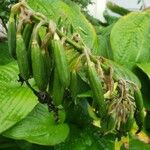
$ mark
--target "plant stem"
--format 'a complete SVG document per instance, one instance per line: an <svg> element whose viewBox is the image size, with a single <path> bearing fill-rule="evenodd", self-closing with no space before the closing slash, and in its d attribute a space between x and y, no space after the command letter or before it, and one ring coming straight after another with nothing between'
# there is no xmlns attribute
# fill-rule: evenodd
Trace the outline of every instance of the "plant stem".
<svg viewBox="0 0 150 150"><path fill-rule="evenodd" d="M67 43L68 43L77 49L78 52L83 53L84 47L85 46L81 46L69 38L57 28L56 31L56 32L61 38L64 37Z"/></svg>

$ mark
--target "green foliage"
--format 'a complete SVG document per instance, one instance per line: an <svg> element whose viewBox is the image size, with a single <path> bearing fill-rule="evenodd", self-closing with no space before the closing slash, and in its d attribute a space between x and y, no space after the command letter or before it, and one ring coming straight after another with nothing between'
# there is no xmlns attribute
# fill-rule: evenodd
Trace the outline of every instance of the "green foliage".
<svg viewBox="0 0 150 150"><path fill-rule="evenodd" d="M149 57L150 53L149 48L150 50L149 39L150 23L149 19L150 17L149 12L134 12L121 18L120 19L114 26L111 32L111 36L110 38L112 50L113 52L114 60L119 63L131 69L133 69L134 68L136 63L139 63L146 62L150 61Z"/></svg>
<svg viewBox="0 0 150 150"><path fill-rule="evenodd" d="M129 13L128 11L117 9L117 13L122 15L125 12L130 14L119 18L113 17L106 13L104 14L107 24L102 24L96 20L96 30L81 12L80 7L69 0L29 0L28 3L34 11L44 14L47 18L56 22L58 28L56 32L60 31L58 35L61 39L65 35L64 47L65 53L63 54L67 59L71 80L71 84L63 87L63 95L60 94L62 87L54 91L53 84L59 85L54 82L54 70L56 66L51 47L45 47L49 44L42 45L45 30L41 30L40 35L42 40L38 43L40 48L42 47L47 48L52 62L51 75L48 74L49 86L46 90L50 96L48 102L40 101L37 93L36 81L34 79L30 79L23 85L17 82L19 70L16 62L9 56L8 51L7 42L0 44L0 135L0 150L6 150L10 149L19 150L80 150L102 150L100 149L116 150L117 140L121 140L121 136L133 135L129 137L129 149L150 149L148 145L134 138L134 132L130 133L130 128L134 126L134 120L140 117L139 115L138 106L135 102L134 92L136 88L140 88L144 99L144 112L141 105L142 113L142 120L136 120L138 125L142 127L144 117L145 117L144 128L145 133L149 136L149 111L147 111L145 109L150 110L150 105L149 101L150 93L150 83L149 79L150 75L149 64L150 53L149 38L150 25L149 18L150 18L149 11ZM91 1L79 1L73 0L83 8L88 5ZM89 80L90 71L88 72L89 59L93 63L92 68L94 72ZM108 122L110 116L115 117L113 128L110 129ZM106 104L105 108L107 112L105 114L101 109L102 103L99 98L104 96L103 102ZM101 87L97 86L95 92L97 101L93 98L92 91L97 83L101 83ZM64 70L60 69L57 81L63 78ZM79 42L74 40L74 34L82 35ZM60 37L62 26L66 31ZM35 19L33 14L33 20L36 21L41 17L40 15ZM53 95L61 100L53 100ZM131 120L128 125L126 120ZM58 59L58 68L60 63ZM91 53L87 50L91 49ZM31 72L30 78L33 76ZM134 130L138 130L136 126ZM17 21L20 20L18 16ZM101 89L103 92L99 93ZM49 112L51 108L53 111ZM62 86L61 81L59 84ZM144 115L145 111L147 116ZM122 145L122 149L125 147Z"/></svg>
<svg viewBox="0 0 150 150"><path fill-rule="evenodd" d="M11 127L18 122L27 116L31 111L37 103L37 102L34 95L32 93L27 87L23 86L21 87L19 83L17 83L18 77L17 75L18 71L17 65L16 62L10 60L12 59L8 56L8 50L7 43L3 43L2 46L3 47L7 49L1 49L0 57L3 61L1 61L0 70L0 115L0 133L4 132L6 130Z"/></svg>
<svg viewBox="0 0 150 150"><path fill-rule="evenodd" d="M105 149L114 150L115 145L114 142L115 136L113 134L108 136L103 136L99 133L99 129L93 126L90 126L83 129L78 128L73 125L71 125L71 129L69 138L66 141L66 142L59 145L55 147L56 149L57 150L80 150L82 149L87 150L91 149L92 150L100 150Z"/></svg>
<svg viewBox="0 0 150 150"><path fill-rule="evenodd" d="M0 65L4 65L9 63L13 61L13 60L10 56L9 52L8 51L8 43L6 42L1 42L0 45Z"/></svg>

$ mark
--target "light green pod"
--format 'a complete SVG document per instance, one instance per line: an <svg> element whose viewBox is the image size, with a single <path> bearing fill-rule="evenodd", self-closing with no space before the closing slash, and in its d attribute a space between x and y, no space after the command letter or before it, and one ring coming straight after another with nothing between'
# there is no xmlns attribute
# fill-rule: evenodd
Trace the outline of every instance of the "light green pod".
<svg viewBox="0 0 150 150"><path fill-rule="evenodd" d="M54 40L51 42L53 51L54 59L56 67L60 81L64 87L68 87L70 83L70 74L68 65L67 60L65 53L64 47L63 46L61 42L62 41L56 40Z"/></svg>

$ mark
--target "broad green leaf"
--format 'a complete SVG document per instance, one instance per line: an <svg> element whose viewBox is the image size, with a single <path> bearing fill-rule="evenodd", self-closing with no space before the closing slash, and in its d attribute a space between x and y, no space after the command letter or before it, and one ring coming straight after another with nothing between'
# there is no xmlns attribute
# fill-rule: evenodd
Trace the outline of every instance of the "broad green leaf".
<svg viewBox="0 0 150 150"><path fill-rule="evenodd" d="M83 42L91 49L92 49L93 54L100 54L99 47L99 42L94 28L81 12L79 8L73 3L70 3L69 5L60 0L28 0L29 5L36 11L37 11L44 14L45 15L50 19L54 20L56 23L60 17L64 20L65 24L63 25L66 27L72 24L76 31L80 33L81 37L83 38Z"/></svg>
<svg viewBox="0 0 150 150"><path fill-rule="evenodd" d="M0 133L4 132L6 130L11 127L18 122L27 116L30 111L31 113L31 111L37 103L35 96L32 94L31 90L26 87L22 87L19 85L4 83L0 82Z"/></svg>
<svg viewBox="0 0 150 150"><path fill-rule="evenodd" d="M137 65L149 78L150 80L150 63L140 63L142 64L137 64Z"/></svg>
<svg viewBox="0 0 150 150"><path fill-rule="evenodd" d="M16 61L13 60L15 59L12 59L8 51L8 42L0 42L0 81L3 82L16 82L18 78L18 69Z"/></svg>
<svg viewBox="0 0 150 150"><path fill-rule="evenodd" d="M5 65L0 65L0 81L3 82L10 84L10 83L14 84L12 83L17 84L18 83L19 86L19 83L16 81L18 80L18 76L19 72L18 70L17 63L14 61L11 62Z"/></svg>
<svg viewBox="0 0 150 150"><path fill-rule="evenodd" d="M0 133L1 133L8 129L27 116L32 110L38 102L36 99L37 99L33 94L31 90L26 86L21 86L21 84L17 82L18 78L18 73L19 73L18 69L17 64L10 56L8 52L8 49L7 42L3 42L5 43L0 43Z"/></svg>
<svg viewBox="0 0 150 150"><path fill-rule="evenodd" d="M35 108L25 119L21 121L13 127L4 133L5 136L8 137L15 139L20 139L28 141L32 143L34 143L42 145L53 145L58 144L65 141L69 133L69 128L67 124L63 123L55 123L53 113L48 112L48 107L41 104L40 104L35 107Z"/></svg>
<svg viewBox="0 0 150 150"><path fill-rule="evenodd" d="M119 63L131 69L133 69L134 68L136 63L147 62L150 60L150 46L149 42L150 24L150 12L146 12L144 11L142 12L133 12L121 18L114 26L111 33L110 39L111 45L113 52L114 60Z"/></svg>
<svg viewBox="0 0 150 150"><path fill-rule="evenodd" d="M99 134L99 129L93 126L91 127L87 127L83 129L82 128L78 128L72 125L71 128L70 135L66 141L65 143L60 144L57 146L55 146L55 149L58 150L114 150L114 141L113 143L114 137L110 135L111 136L101 136L100 132Z"/></svg>

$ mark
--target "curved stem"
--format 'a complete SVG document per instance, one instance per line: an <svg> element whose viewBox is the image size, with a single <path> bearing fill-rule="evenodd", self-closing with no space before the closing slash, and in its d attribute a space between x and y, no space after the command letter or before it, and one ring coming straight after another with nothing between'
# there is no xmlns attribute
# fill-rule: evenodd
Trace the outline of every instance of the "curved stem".
<svg viewBox="0 0 150 150"><path fill-rule="evenodd" d="M76 49L79 53L83 53L84 48L85 47L81 46L69 38L57 28L56 31L56 32L61 38L64 37L66 42L70 44L71 45L76 48Z"/></svg>
<svg viewBox="0 0 150 150"><path fill-rule="evenodd" d="M45 25L46 24L48 23L45 21L40 21L34 29L33 34L33 40L37 40L38 36L37 38L38 32L40 27Z"/></svg>

